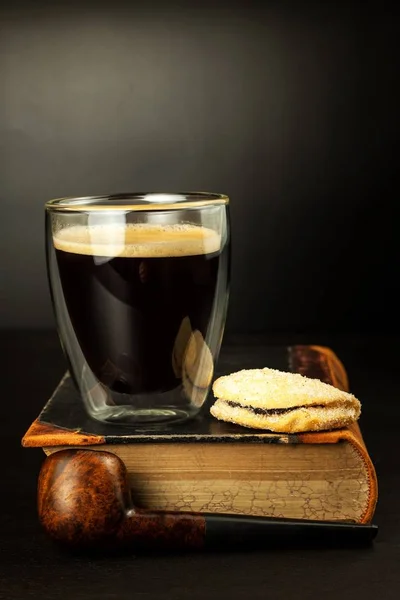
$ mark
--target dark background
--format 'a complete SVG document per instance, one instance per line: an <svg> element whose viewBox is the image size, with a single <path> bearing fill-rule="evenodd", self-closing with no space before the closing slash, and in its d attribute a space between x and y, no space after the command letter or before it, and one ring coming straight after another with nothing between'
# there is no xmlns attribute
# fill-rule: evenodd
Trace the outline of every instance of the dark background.
<svg viewBox="0 0 400 600"><path fill-rule="evenodd" d="M256 331L390 333L398 331L396 282L398 269L395 223L390 204L399 200L393 178L398 101L394 94L396 50L395 17L387 3L264 2L262 9L252 3L134 2L61 3L39 0L31 3L5 2L0 10L0 175L2 279L4 283L0 327L39 328L54 327L45 272L43 234L43 202L53 197L131 191L207 190L227 193L231 198L233 237L233 272L228 332Z"/></svg>
<svg viewBox="0 0 400 600"><path fill-rule="evenodd" d="M394 93L398 39L396 15L387 2L264 2L261 10L254 2L187 2L61 2L5 0L0 6L0 192L1 314L1 343L6 350L2 377L2 440L5 451L0 499L0 597L9 600L87 598L213 598L264 599L269 589L275 598L352 598L398 600L400 586L399 507L400 477L396 447L399 418L398 340L398 264L394 205L399 202L395 166L399 100ZM54 324L47 286L44 255L43 204L51 197L144 190L164 191L184 189L210 190L230 194L233 232L233 276L227 340L221 355L264 357L266 343L322 343L331 346L346 365L353 393L364 403L360 426L378 474L380 495L375 520L381 530L372 549L278 551L266 543L265 552L212 555L96 560L58 553L40 528L36 513L36 480L44 455L40 449L21 449L20 440L66 369ZM235 332L265 332L260 336L234 336Z"/></svg>

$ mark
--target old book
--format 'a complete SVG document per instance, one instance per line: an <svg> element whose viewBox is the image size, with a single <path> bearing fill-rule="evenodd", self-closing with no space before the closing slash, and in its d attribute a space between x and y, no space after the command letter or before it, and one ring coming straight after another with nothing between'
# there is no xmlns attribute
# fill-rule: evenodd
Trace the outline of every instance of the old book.
<svg viewBox="0 0 400 600"><path fill-rule="evenodd" d="M88 418L71 378L67 373L37 419L33 422L22 441L24 447L41 447L47 455L67 447L87 448L113 452L123 460L128 470L135 505L153 509L272 516L326 520L350 520L359 523L371 523L377 500L377 482L374 468L357 423L348 428L316 433L278 434L248 429L218 421L209 414L209 406L215 399L209 398L202 414L193 421L156 431L144 428L130 429L114 425L105 425ZM238 354L230 357L228 363L221 362L217 376L241 368L267 366L301 373L324 381L344 390L348 390L347 374L338 357L329 349L316 346L268 347L262 354L262 364L254 364L250 355L245 359Z"/></svg>

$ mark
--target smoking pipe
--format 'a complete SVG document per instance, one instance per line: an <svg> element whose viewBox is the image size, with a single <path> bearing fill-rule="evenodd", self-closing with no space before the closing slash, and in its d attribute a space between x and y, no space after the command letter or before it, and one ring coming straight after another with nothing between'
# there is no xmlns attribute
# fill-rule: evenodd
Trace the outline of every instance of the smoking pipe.
<svg viewBox="0 0 400 600"><path fill-rule="evenodd" d="M38 512L40 521L46 531L54 540L76 548L90 547L95 548L118 549L126 547L136 550L147 549L195 549L223 547L227 549L235 547L251 549L260 545L270 547L276 542L289 544L294 541L306 540L341 543L367 543L376 535L377 527L350 523L255 517L219 514L199 514L184 512L162 512L137 509L132 503L125 464L115 455L104 451L68 449L55 452L46 458L41 469L38 482Z"/></svg>

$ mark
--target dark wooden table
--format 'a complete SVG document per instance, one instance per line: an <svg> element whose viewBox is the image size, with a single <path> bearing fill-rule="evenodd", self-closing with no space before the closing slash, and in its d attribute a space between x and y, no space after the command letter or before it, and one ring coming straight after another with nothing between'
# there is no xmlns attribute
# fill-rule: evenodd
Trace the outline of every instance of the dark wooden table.
<svg viewBox="0 0 400 600"><path fill-rule="evenodd" d="M381 529L372 548L360 549L277 549L269 546L266 538L264 551L244 553L226 551L219 554L105 557L71 556L54 547L41 530L36 517L36 480L44 456L41 450L20 448L20 440L31 421L35 418L65 369L65 364L55 332L3 332L1 339L5 359L2 363L1 423L3 451L0 504L0 598L6 600L35 598L40 599L139 599L165 598L178 599L223 598L254 600L268 598L329 598L352 599L356 597L390 600L400 598L400 506L399 429L400 411L399 354L395 339L379 337L299 336L269 338L252 336L226 338L221 360L232 352L261 351L265 343L305 342L329 344L346 364L352 390L363 401L362 430L378 473L380 494L375 520Z"/></svg>

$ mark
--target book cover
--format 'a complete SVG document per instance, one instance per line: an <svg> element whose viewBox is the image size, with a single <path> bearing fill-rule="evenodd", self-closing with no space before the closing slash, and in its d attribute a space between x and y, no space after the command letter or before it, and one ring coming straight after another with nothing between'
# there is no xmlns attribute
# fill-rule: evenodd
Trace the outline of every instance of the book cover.
<svg viewBox="0 0 400 600"><path fill-rule="evenodd" d="M129 428L114 424L108 425L92 420L87 414L70 376L66 373L53 395L25 434L21 444L26 447L42 447L47 455L64 447L89 447L115 452L125 462L136 497L143 506L159 509L224 512L324 519L348 519L363 523L370 523L377 503L377 482L375 470L357 423L347 428L329 431L297 434L279 434L245 428L216 420L209 414L209 408L214 399L211 394L199 416L185 423L166 426L159 430L149 427ZM255 365L252 357L238 357L238 365L229 360L229 371L252 367L263 366L296 372L313 377L347 391L349 386L345 368L331 349L317 346L266 347L262 365ZM228 373L226 364L222 363L216 376ZM165 445L156 451L154 447L161 444Z"/></svg>

